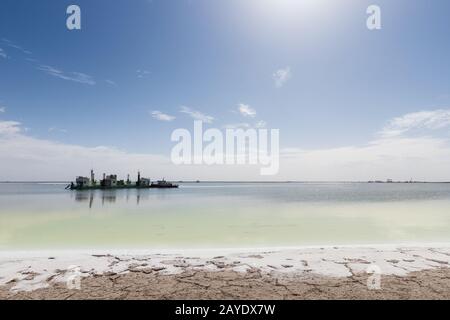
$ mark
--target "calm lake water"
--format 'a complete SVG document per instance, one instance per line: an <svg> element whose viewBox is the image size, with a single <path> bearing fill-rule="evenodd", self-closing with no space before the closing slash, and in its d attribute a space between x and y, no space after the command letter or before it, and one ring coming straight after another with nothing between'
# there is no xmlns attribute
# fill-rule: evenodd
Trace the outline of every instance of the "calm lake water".
<svg viewBox="0 0 450 320"><path fill-rule="evenodd" d="M64 190L65 184L30 184L0 184L0 249L105 248L149 248L232 247L253 247L319 245L446 242L450 240L450 184L378 184L356 183L201 183L181 184L180 189L156 190L70 191Z"/></svg>

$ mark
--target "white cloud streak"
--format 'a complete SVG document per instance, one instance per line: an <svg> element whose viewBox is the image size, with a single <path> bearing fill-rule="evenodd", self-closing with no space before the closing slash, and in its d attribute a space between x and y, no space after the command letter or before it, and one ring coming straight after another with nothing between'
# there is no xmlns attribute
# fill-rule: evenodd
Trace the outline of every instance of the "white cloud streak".
<svg viewBox="0 0 450 320"><path fill-rule="evenodd" d="M93 77L87 74L80 72L65 72L52 66L44 64L37 64L36 67L39 70L44 72L49 75L61 79L89 85L95 85L96 83ZM32 55L32 52L18 45L7 39L3 38L2 41L6 46L16 49L28 55ZM0 57L4 58L8 58L8 56L4 50L0 47ZM28 56L25 60L33 63L39 61L34 58ZM114 81L108 80L105 81L111 85L115 85Z"/></svg>
<svg viewBox="0 0 450 320"><path fill-rule="evenodd" d="M256 116L256 110L252 108L248 105L241 103L238 106L238 110L241 115L245 117L250 117L252 118Z"/></svg>
<svg viewBox="0 0 450 320"><path fill-rule="evenodd" d="M136 72L137 73L137 77L140 78L144 78L151 73L149 72L151 71L143 70L138 69Z"/></svg>
<svg viewBox="0 0 450 320"><path fill-rule="evenodd" d="M279 88L283 87L286 82L292 77L292 75L290 67L285 67L287 68L283 68L279 69L273 73L273 79L277 88Z"/></svg>
<svg viewBox="0 0 450 320"><path fill-rule="evenodd" d="M404 134L422 130L435 130L444 128L450 126L450 110L440 109L439 110L415 112L416 113L409 113L391 120L388 123L379 133L384 138L400 136Z"/></svg>
<svg viewBox="0 0 450 320"><path fill-rule="evenodd" d="M161 112L161 111L156 110L151 112L152 117L156 119L157 120L161 121L165 121L169 122L174 120L177 117L169 115Z"/></svg>
<svg viewBox="0 0 450 320"><path fill-rule="evenodd" d="M51 132L67 133L68 131L68 130L56 127L50 127L48 130L48 132L52 133Z"/></svg>
<svg viewBox="0 0 450 320"><path fill-rule="evenodd" d="M12 121L0 121L0 135L3 135L8 136L17 134L21 132L21 124L20 122Z"/></svg>
<svg viewBox="0 0 450 320"><path fill-rule="evenodd" d="M20 51L25 54L30 55L32 54L32 52L22 47L7 39L3 38L2 40L4 43L6 45L10 47Z"/></svg>
<svg viewBox="0 0 450 320"><path fill-rule="evenodd" d="M94 79L90 76L86 74L79 72L73 72L67 73L63 71L48 65L38 65L37 69L46 73L54 77L69 81L71 81L83 84L91 85L95 85L96 83Z"/></svg>
<svg viewBox="0 0 450 320"><path fill-rule="evenodd" d="M0 49L0 56L1 58L5 58L6 59L8 57L5 51L1 48Z"/></svg>
<svg viewBox="0 0 450 320"><path fill-rule="evenodd" d="M267 124L265 121L261 120L259 121L255 124L256 129L257 128L265 128Z"/></svg>
<svg viewBox="0 0 450 320"><path fill-rule="evenodd" d="M192 109L186 106L181 106L180 108L180 112L186 114L187 114L193 119L202 121L206 123L211 123L214 121L214 117L206 115L203 113Z"/></svg>
<svg viewBox="0 0 450 320"><path fill-rule="evenodd" d="M223 127L226 129L249 129L253 128L254 129L258 129L265 128L266 126L266 122L261 120L262 121L258 121L253 125L249 123L245 122L240 123L236 123L228 124Z"/></svg>
<svg viewBox="0 0 450 320"><path fill-rule="evenodd" d="M244 123L246 122L242 123L228 124L223 127L226 129L247 129L251 128L251 125L248 123Z"/></svg>

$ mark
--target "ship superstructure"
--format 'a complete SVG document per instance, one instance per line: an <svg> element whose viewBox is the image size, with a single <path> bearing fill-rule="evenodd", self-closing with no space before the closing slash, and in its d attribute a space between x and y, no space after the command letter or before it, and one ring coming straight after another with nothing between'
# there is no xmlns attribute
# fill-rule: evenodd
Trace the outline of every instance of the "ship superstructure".
<svg viewBox="0 0 450 320"><path fill-rule="evenodd" d="M140 172L138 170L137 179L134 183L130 179L129 173L126 180L119 180L116 174L105 175L107 174L103 173L102 179L98 181L95 179L95 175L92 169L89 177L80 176L76 177L75 182L71 182L66 188L72 190L84 190L107 189L116 189L137 188L141 189L150 188L178 188L178 185L168 182L163 179L156 182L152 182L151 179L142 177Z"/></svg>

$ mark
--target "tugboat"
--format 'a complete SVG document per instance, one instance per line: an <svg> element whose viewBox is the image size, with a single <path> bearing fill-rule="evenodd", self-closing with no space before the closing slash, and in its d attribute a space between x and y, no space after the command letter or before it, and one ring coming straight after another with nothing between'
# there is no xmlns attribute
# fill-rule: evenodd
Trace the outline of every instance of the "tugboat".
<svg viewBox="0 0 450 320"><path fill-rule="evenodd" d="M158 180L156 183L154 182L151 183L150 188L178 188L179 186L170 182L165 181L165 179L161 180Z"/></svg>

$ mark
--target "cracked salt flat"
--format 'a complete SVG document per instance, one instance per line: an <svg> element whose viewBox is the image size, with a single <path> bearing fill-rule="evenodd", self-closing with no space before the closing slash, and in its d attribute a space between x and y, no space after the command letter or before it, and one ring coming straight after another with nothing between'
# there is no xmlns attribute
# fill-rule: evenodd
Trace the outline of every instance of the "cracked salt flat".
<svg viewBox="0 0 450 320"><path fill-rule="evenodd" d="M115 250L100 252L77 251L45 252L0 252L0 286L13 282L12 291L30 291L46 287L53 282L65 282L70 274L67 269L71 266L80 266L81 277L87 277L98 274L120 274L142 270L149 270L163 274L177 274L191 270L204 270L208 271L231 270L244 273L253 272L267 273L272 275L283 274L314 274L333 277L350 277L355 274L365 273L368 266L375 265L379 267L382 274L402 276L406 276L409 272L446 267L450 265L450 245L435 247L391 247L393 246L308 248L269 250L256 249L204 250L192 250L159 252L150 250L123 251Z"/></svg>

